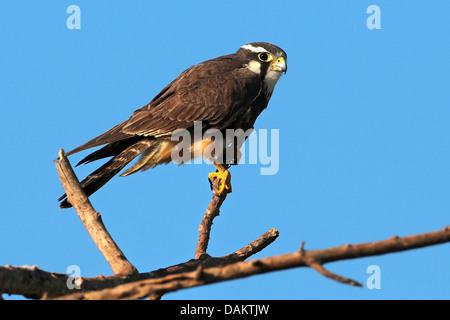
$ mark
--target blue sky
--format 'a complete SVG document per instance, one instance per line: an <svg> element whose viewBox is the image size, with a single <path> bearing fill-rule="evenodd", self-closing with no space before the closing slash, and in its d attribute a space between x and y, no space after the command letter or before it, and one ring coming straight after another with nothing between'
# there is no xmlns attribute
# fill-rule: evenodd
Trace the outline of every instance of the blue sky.
<svg viewBox="0 0 450 320"><path fill-rule="evenodd" d="M61 211L56 200L63 192L53 162L60 148L70 150L128 118L134 110L149 102L163 87L189 66L214 57L234 52L242 45L256 41L272 42L287 51L289 71L279 82L269 105L257 121L256 129L278 129L280 139L279 172L271 176L260 175L261 164L247 164L232 168L233 193L228 197L213 227L209 254L219 256L234 252L273 227L280 231L279 239L254 257L264 257L298 250L301 241L305 239L307 249L316 249L438 230L449 224L450 202L450 156L449 23L450 1L314 1L279 2L245 1L191 1L187 2L125 1L9 1L0 5L0 110L2 218L0 224L0 265L36 265L47 271L65 272L69 265L79 265L83 276L108 275L112 272L72 209ZM179 166L172 164L124 178L115 178L91 198L111 234L131 262L142 272L176 264L193 258L198 235L198 227L211 196L206 176L212 169L208 164ZM168 294L165 299L450 299L449 248L448 244L406 252L326 264L330 270L366 284L368 265L378 265L381 271L381 289L356 288L337 283L305 268L277 272ZM69 30L66 26L67 6L77 4L81 10L81 30ZM366 8L373 3L381 8L381 30L368 30ZM94 163L75 169L82 179L101 164ZM88 153L71 156L73 165Z"/></svg>

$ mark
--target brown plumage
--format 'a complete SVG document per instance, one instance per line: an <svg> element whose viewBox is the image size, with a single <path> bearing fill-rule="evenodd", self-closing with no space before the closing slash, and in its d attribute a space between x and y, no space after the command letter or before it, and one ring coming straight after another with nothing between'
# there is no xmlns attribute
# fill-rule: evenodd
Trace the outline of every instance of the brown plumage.
<svg viewBox="0 0 450 320"><path fill-rule="evenodd" d="M176 129L192 130L195 121L202 121L202 131L213 128L220 130L241 128L245 130L252 128L261 111L266 108L274 86L267 80L268 70L272 70L274 62L264 61L259 57L262 51L282 59L285 67L286 54L279 48L271 44L261 42L249 44L240 48L236 53L209 60L191 67L183 72L146 105L135 111L130 118L95 138L67 153L69 155L91 148L104 145L102 148L90 154L80 161L77 165L111 157L112 158L82 181L81 185L88 196L95 192L139 155L141 159L122 175L126 175L170 162L171 151L176 143L169 138ZM60 199L62 208L72 207L64 195Z"/></svg>

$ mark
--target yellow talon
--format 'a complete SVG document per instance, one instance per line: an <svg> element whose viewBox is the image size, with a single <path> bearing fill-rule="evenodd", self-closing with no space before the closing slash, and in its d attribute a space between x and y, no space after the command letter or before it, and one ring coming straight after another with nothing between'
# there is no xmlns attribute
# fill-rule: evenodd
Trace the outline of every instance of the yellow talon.
<svg viewBox="0 0 450 320"><path fill-rule="evenodd" d="M221 180L220 186L218 191L217 192L218 195L221 195L223 192L230 193L232 192L231 181L231 175L229 171L228 170L219 168L219 172L210 172L208 176L210 181L212 182L217 178Z"/></svg>

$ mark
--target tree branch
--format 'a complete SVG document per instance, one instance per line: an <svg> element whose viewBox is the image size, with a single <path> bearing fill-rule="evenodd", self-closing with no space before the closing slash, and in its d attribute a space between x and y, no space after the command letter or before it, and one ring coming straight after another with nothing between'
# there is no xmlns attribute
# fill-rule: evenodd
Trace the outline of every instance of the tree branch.
<svg viewBox="0 0 450 320"><path fill-rule="evenodd" d="M220 212L220 208L227 196L225 192L221 195L218 195L217 191L219 190L220 180L216 179L212 184L213 197L206 211L202 221L199 227L199 238L195 254L195 258L198 259L205 254L207 249L210 237L211 228L215 217L219 216Z"/></svg>
<svg viewBox="0 0 450 320"><path fill-rule="evenodd" d="M193 259L189 261L165 268L136 275L136 279L119 275L91 277L81 277L76 281L80 286L80 291L84 292L116 287L121 284L128 283L137 280L141 280L161 277L194 271L201 265L204 267L215 267L229 264L244 260L263 249L271 243L277 238L279 233L276 229L271 229L249 244L233 253L222 257L210 257L206 255L201 259ZM0 293L23 295L28 298L38 299L43 298L49 298L71 294L78 291L67 286L67 280L73 282L74 279L70 280L67 274L48 272L40 269L36 266L24 266L20 267L8 266L0 267Z"/></svg>
<svg viewBox="0 0 450 320"><path fill-rule="evenodd" d="M183 273L171 274L161 278L143 280L118 286L114 288L75 294L58 298L64 299L139 299L154 295L159 296L166 293L176 291L181 289L246 277L253 275L297 267L311 267L330 278L349 284L360 285L355 281L336 275L324 269L322 265L329 262L390 253L450 242L450 227L443 228L443 230L405 237L393 237L387 240L351 245L344 245L332 248L307 251L303 249L296 252L249 261L239 262L224 266L205 268L200 265L196 270Z"/></svg>
<svg viewBox="0 0 450 320"><path fill-rule="evenodd" d="M114 241L107 230L103 223L100 213L95 211L89 199L82 188L62 148L59 153L59 158L55 161L58 174L64 189L65 189L68 200L75 210L93 240L113 270L114 274L126 276L137 274L137 269L128 261L123 253Z"/></svg>
<svg viewBox="0 0 450 320"><path fill-rule="evenodd" d="M378 255L407 250L443 243L450 242L450 226L438 231L404 237L396 236L386 240L352 245L348 244L332 248L306 251L304 240L301 244L299 251L260 259L245 261L250 256L260 251L275 240L278 236L278 231L273 228L246 246L232 253L222 257L210 257L207 251L213 219L219 215L220 208L227 195L217 196L218 181L213 182L213 197L207 209L199 228L199 238L194 259L180 264L146 273L137 273L136 269L126 258L111 237L103 224L100 214L95 211L80 185L69 162L61 149L59 158L55 161L59 176L67 195L69 201L75 209L85 227L113 270L114 275L106 277L81 278L77 279L80 290L69 290L67 283L72 278L66 274L46 272L34 266L14 267L10 266L0 267L0 293L19 294L32 298L85 299L135 299L149 297L157 300L164 294L186 288L235 279L285 269L299 267L310 267L328 278L351 285L362 286L357 281L338 275L324 268L324 264L335 261Z"/></svg>

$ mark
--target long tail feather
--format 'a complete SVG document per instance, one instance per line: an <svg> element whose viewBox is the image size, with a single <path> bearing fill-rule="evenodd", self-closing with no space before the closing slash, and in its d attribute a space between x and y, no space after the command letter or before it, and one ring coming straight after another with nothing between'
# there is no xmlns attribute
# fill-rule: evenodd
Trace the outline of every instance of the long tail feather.
<svg viewBox="0 0 450 320"><path fill-rule="evenodd" d="M152 145L153 141L146 139L139 141L126 148L88 176L80 183L87 196L89 196L93 194L124 168L130 162ZM63 202L59 203L61 208L70 208L72 205L67 201L66 194L65 194L57 200Z"/></svg>

